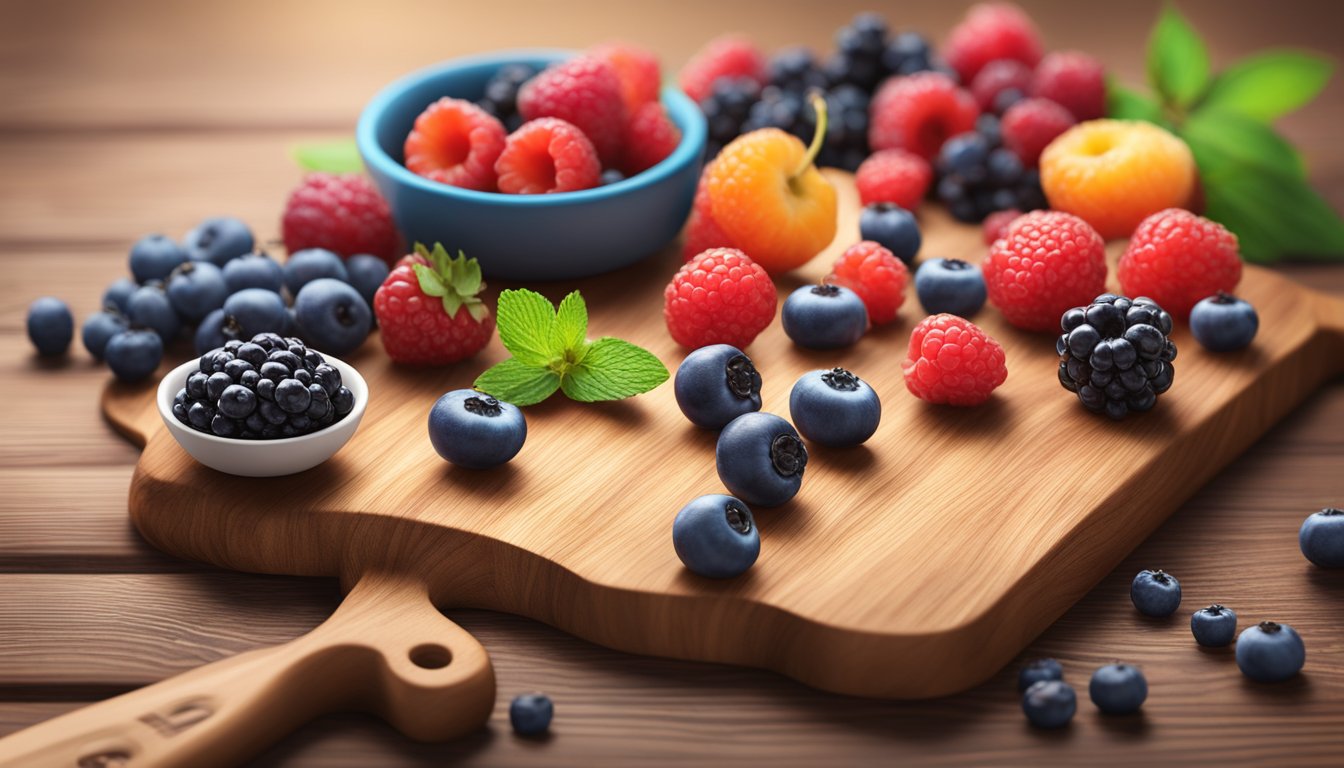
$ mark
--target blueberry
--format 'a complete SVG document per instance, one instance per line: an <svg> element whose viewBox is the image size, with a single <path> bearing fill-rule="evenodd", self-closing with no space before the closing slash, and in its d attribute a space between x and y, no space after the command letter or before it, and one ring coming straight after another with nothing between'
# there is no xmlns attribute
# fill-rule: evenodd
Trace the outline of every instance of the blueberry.
<svg viewBox="0 0 1344 768"><path fill-rule="evenodd" d="M127 318L133 324L153 329L165 343L170 342L176 337L181 327L181 320L172 305L165 290L160 287L144 286L133 293L128 302Z"/></svg>
<svg viewBox="0 0 1344 768"><path fill-rule="evenodd" d="M1257 333L1259 324L1257 312L1248 302L1220 291L1215 295L1199 301L1192 309L1189 318L1190 330L1197 341L1207 349L1214 352L1225 352L1243 349L1249 345Z"/></svg>
<svg viewBox="0 0 1344 768"><path fill-rule="evenodd" d="M801 486L808 454L797 432L787 421L773 414L754 412L737 417L722 430L716 445L716 464L719 477L731 494L753 506L774 507L785 503L794 497Z"/></svg>
<svg viewBox="0 0 1344 768"><path fill-rule="evenodd" d="M313 377L314 383L322 387L329 397L334 396L341 386L342 379L339 370L325 363L321 363L315 366L313 373Z"/></svg>
<svg viewBox="0 0 1344 768"><path fill-rule="evenodd" d="M437 400L430 412L428 422L430 441L441 457L456 465L476 469L484 469L501 465L512 459L523 446L527 431L526 419L520 409L475 390L461 389L446 393ZM343 387L332 399L333 405L340 414L347 390Z"/></svg>
<svg viewBox="0 0 1344 768"><path fill-rule="evenodd" d="M273 349L268 354L266 361L281 364L285 369L287 374L291 374L303 367L303 361L296 353L287 349Z"/></svg>
<svg viewBox="0 0 1344 768"><path fill-rule="evenodd" d="M847 370L838 367L828 370L817 370L806 373L795 383L790 395L790 414L798 431L810 441L829 446L848 447L862 444L875 432L880 422L881 408L878 396L868 384Z"/></svg>
<svg viewBox="0 0 1344 768"><path fill-rule="evenodd" d="M704 429L719 430L741 414L760 410L762 379L749 357L735 347L723 344L701 347L687 355L677 370L674 382L675 397L682 412L691 422Z"/></svg>
<svg viewBox="0 0 1344 768"><path fill-rule="evenodd" d="M1059 728L1068 725L1076 711L1076 695L1072 687L1060 680L1042 680L1031 685L1023 694L1021 703L1024 714L1033 726L1041 728Z"/></svg>
<svg viewBox="0 0 1344 768"><path fill-rule="evenodd" d="M274 395L274 401L279 408L287 413L296 414L306 412L311 402L311 395L307 386L292 378L287 378L276 384Z"/></svg>
<svg viewBox="0 0 1344 768"><path fill-rule="evenodd" d="M850 289L838 285L824 284L797 288L786 300L781 313L782 324L787 336L800 346L812 349L832 349L850 346L859 341L868 328L867 311L861 299Z"/></svg>
<svg viewBox="0 0 1344 768"><path fill-rule="evenodd" d="M1325 508L1307 517L1299 530L1299 546L1304 556L1315 565L1324 568L1344 568L1344 510L1337 508Z"/></svg>
<svg viewBox="0 0 1344 768"><path fill-rule="evenodd" d="M943 143L937 159L938 167L945 173L954 174L963 179L977 181L986 174L985 165L991 148L985 137L975 132L967 132L952 137Z"/></svg>
<svg viewBox="0 0 1344 768"><path fill-rule="evenodd" d="M1138 711L1147 697L1148 691L1147 682L1141 671L1135 666L1117 662L1099 667L1092 676L1089 687L1089 694L1093 702L1103 713L1115 715L1131 714Z"/></svg>
<svg viewBox="0 0 1344 768"><path fill-rule="evenodd" d="M298 251L290 255L283 267L284 283L290 294L296 296L302 287L311 281L321 278L332 278L346 283L350 282L349 274L344 264L338 255L328 250L317 248L312 248Z"/></svg>
<svg viewBox="0 0 1344 768"><path fill-rule="evenodd" d="M62 355L66 353L72 341L74 328L74 318L68 306L61 300L50 297L43 297L34 301L29 307L26 322L28 336L40 356L51 357Z"/></svg>
<svg viewBox="0 0 1344 768"><path fill-rule="evenodd" d="M980 134L990 146L998 146L1001 142L1001 127L999 117L993 114L987 112L981 114L976 121L976 132Z"/></svg>
<svg viewBox="0 0 1344 768"><path fill-rule="evenodd" d="M352 392L345 386L341 386L335 394L331 395L331 402L337 416L344 416L353 410L354 404L354 397ZM525 422L522 430L525 438ZM519 419L523 418L520 412Z"/></svg>
<svg viewBox="0 0 1344 768"><path fill-rule="evenodd" d="M1136 575L1131 586L1131 599L1136 608L1144 615L1161 618L1169 616L1178 609L1181 599L1181 587L1177 579L1161 570L1143 570Z"/></svg>
<svg viewBox="0 0 1344 768"><path fill-rule="evenodd" d="M349 276L349 282L365 300L369 307L373 306L374 295L389 274L389 268L385 261L378 257L366 254L356 254L346 260L345 267Z"/></svg>
<svg viewBox="0 0 1344 768"><path fill-rule="evenodd" d="M967 262L955 259L934 258L923 262L915 273L915 289L920 302L926 313L931 314L947 313L970 318L982 308L986 300L986 286L981 270Z"/></svg>
<svg viewBox="0 0 1344 768"><path fill-rule="evenodd" d="M123 315L127 313L130 296L140 287L129 278L120 278L109 285L103 294L101 302L103 307L116 307Z"/></svg>
<svg viewBox="0 0 1344 768"><path fill-rule="evenodd" d="M206 383L206 399L213 401L217 401L222 395L225 389L233 384L233 378L223 371L218 371L209 374Z"/></svg>
<svg viewBox="0 0 1344 768"><path fill-rule="evenodd" d="M509 715L511 725L515 733L524 736L537 736L547 731L553 718L554 708L552 700L543 693L530 693L516 696L510 704Z"/></svg>
<svg viewBox="0 0 1344 768"><path fill-rule="evenodd" d="M240 384L231 384L225 388L218 398L218 413L233 419L245 419L257 409L258 399L255 392Z"/></svg>
<svg viewBox="0 0 1344 768"><path fill-rule="evenodd" d="M1041 658L1030 661L1019 670L1018 683L1018 692L1023 692L1037 682L1063 680L1063 669L1061 664L1053 658Z"/></svg>
<svg viewBox="0 0 1344 768"><path fill-rule="evenodd" d="M355 288L348 284L331 278L320 278L307 283L299 290L294 304L298 323L305 336L314 346L334 355L342 356L357 349L369 335L372 319L370 306Z"/></svg>
<svg viewBox="0 0 1344 768"><path fill-rule="evenodd" d="M89 316L85 321L82 327L82 341L87 351L97 360L102 360L106 346L111 337L127 329L129 325L125 318L113 308L108 311L98 312Z"/></svg>
<svg viewBox="0 0 1344 768"><path fill-rule="evenodd" d="M1023 170L1023 165L1016 153L1006 148L999 148L990 152L986 164L990 181L1004 185L1014 185L1020 181ZM1000 209L1012 208L1016 198L1009 198ZM1013 193L1009 190L999 190L1006 192Z"/></svg>
<svg viewBox="0 0 1344 768"><path fill-rule="evenodd" d="M230 295L247 288L259 288L279 293L283 286L283 271L281 265L264 253L257 252L244 255L228 262L223 266L222 273Z"/></svg>
<svg viewBox="0 0 1344 768"><path fill-rule="evenodd" d="M205 220L184 237L183 245L189 257L196 261L208 261L219 267L223 267L228 261L253 251L254 246L254 238L250 229L239 219L232 217L216 217Z"/></svg>
<svg viewBox="0 0 1344 768"><path fill-rule="evenodd" d="M1297 674L1304 666L1306 653L1302 639L1289 625L1266 621L1242 631L1237 639L1235 655L1238 666L1245 676L1258 682L1277 682L1289 679Z"/></svg>
<svg viewBox="0 0 1344 768"><path fill-rule="evenodd" d="M188 260L187 252L181 245L166 236L159 234L151 234L142 238L133 245L129 254L129 262L130 270L135 280L141 284L153 279L166 280L176 267Z"/></svg>
<svg viewBox="0 0 1344 768"><path fill-rule="evenodd" d="M188 423L195 428L201 431L210 431L210 427L216 412L202 401L199 401L192 404L187 410Z"/></svg>
<svg viewBox="0 0 1344 768"><path fill-rule="evenodd" d="M1224 647L1231 644L1236 634L1237 616L1235 612L1219 604L1214 604L1193 613L1191 619L1191 630L1198 644L1207 647Z"/></svg>
<svg viewBox="0 0 1344 768"><path fill-rule="evenodd" d="M860 230L862 239L878 242L907 264L911 264L918 253L922 243L922 236L914 215L909 211L892 203L880 202L864 206L860 216Z"/></svg>
<svg viewBox="0 0 1344 768"><path fill-rule="evenodd" d="M906 31L896 35L887 45L882 56L882 64L891 74L907 75L930 69L933 56L931 45L920 33Z"/></svg>
<svg viewBox="0 0 1344 768"><path fill-rule="evenodd" d="M673 542L676 553L685 566L694 573L710 578L731 578L742 574L754 564L759 554L760 538L751 513L746 504L730 495L711 494L698 497L687 504L678 512L673 525Z"/></svg>
<svg viewBox="0 0 1344 768"><path fill-rule="evenodd" d="M229 328L236 328L236 325L230 326L222 307L208 314L197 327L194 336L194 348L197 354L203 354L208 351L220 347L236 334Z"/></svg>
<svg viewBox="0 0 1344 768"><path fill-rule="evenodd" d="M140 381L154 373L162 359L164 350L160 337L154 331L133 329L114 335L108 342L104 352L104 357L109 367L118 379L129 382Z"/></svg>
<svg viewBox="0 0 1344 768"><path fill-rule="evenodd" d="M225 323L236 326L238 338L250 338L264 332L282 331L288 321L287 310L283 299L276 293L261 288L248 288L229 296L224 304Z"/></svg>
<svg viewBox="0 0 1344 768"><path fill-rule="evenodd" d="M190 324L198 323L211 312L222 307L230 292L220 269L209 262L194 262L188 261L178 266L167 279L166 293L174 310L183 321Z"/></svg>
<svg viewBox="0 0 1344 768"><path fill-rule="evenodd" d="M309 407L305 413L309 417L313 419L320 419L324 417L331 408L329 395L321 385L313 383L308 385L311 398Z"/></svg>

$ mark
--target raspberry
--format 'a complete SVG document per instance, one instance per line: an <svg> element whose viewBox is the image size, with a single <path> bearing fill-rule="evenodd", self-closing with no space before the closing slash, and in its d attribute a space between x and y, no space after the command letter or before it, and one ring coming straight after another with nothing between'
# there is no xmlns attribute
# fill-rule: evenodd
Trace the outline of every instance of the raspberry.
<svg viewBox="0 0 1344 768"><path fill-rule="evenodd" d="M1198 301L1221 292L1232 292L1239 282L1242 270L1237 237L1220 224L1187 211L1173 208L1158 212L1143 220L1133 234L1117 268L1120 284L1126 295L1149 296L1175 317L1185 319Z"/></svg>
<svg viewBox="0 0 1344 768"><path fill-rule="evenodd" d="M687 262L702 252L711 248L733 248L732 242L714 220L712 210L712 201L706 181L708 174L707 166L698 185L691 214L688 221L683 249L683 257Z"/></svg>
<svg viewBox="0 0 1344 768"><path fill-rule="evenodd" d="M1098 60L1084 53L1073 51L1047 53L1036 69L1030 89L1031 95L1052 100L1069 110L1078 122L1102 118L1106 112L1106 91L1103 67Z"/></svg>
<svg viewBox="0 0 1344 768"><path fill-rule="evenodd" d="M1012 325L1032 331L1046 331L1056 328L1063 311L1087 303L1104 291L1107 270L1104 242L1094 229L1077 216L1053 211L1035 211L1021 216L1011 222L1003 236L992 244L982 267L989 299Z"/></svg>
<svg viewBox="0 0 1344 768"><path fill-rule="evenodd" d="M872 154L860 165L856 173L855 182L863 205L879 202L888 202L910 210L915 210L927 192L932 180L933 174L931 164L922 157L901 149L887 149Z"/></svg>
<svg viewBox="0 0 1344 768"><path fill-rule="evenodd" d="M1147 296L1132 299L1107 293L1096 297L1090 304L1073 308L1064 313L1060 321L1064 332L1057 340L1056 350L1059 355L1058 380L1065 389L1076 394L1080 402L1091 411L1106 414L1117 421L1132 411L1141 412L1151 409L1159 396L1170 388L1174 377L1172 362L1178 354L1175 345L1167 338L1172 328L1172 317Z"/></svg>
<svg viewBox="0 0 1344 768"><path fill-rule="evenodd" d="M673 339L683 346L693 349L713 344L728 344L741 349L746 347L773 321L777 302L775 286L767 273L740 250L729 248L714 248L700 254L681 267L665 290L665 319Z"/></svg>
<svg viewBox="0 0 1344 768"><path fill-rule="evenodd" d="M588 51L588 55L606 62L612 66L620 82L621 93L627 112L631 114L644 105L658 100L662 77L659 61L653 53L637 46L619 42L612 42L593 47Z"/></svg>
<svg viewBox="0 0 1344 768"><path fill-rule="evenodd" d="M632 113L626 131L622 169L627 176L636 174L654 166L670 155L680 143L681 133L660 102L654 101L645 104Z"/></svg>
<svg viewBox="0 0 1344 768"><path fill-rule="evenodd" d="M524 119L528 121L543 117L552 117L564 120L579 128L593 144L604 166L615 167L620 160L627 115L623 99L621 81L611 63L591 57L582 56L550 67L523 85L518 96L518 108Z"/></svg>
<svg viewBox="0 0 1344 768"><path fill-rule="evenodd" d="M970 93L958 87L950 77L938 72L920 72L912 75L890 78L879 88L872 101L870 112L869 140L873 151L896 148L905 149L930 161L936 156L944 141L952 136L973 130L979 113L975 100Z"/></svg>
<svg viewBox="0 0 1344 768"><path fill-rule="evenodd" d="M903 370L907 388L915 396L930 403L963 406L979 405L988 400L992 392L1006 380L1007 374L1004 351L998 342L973 323L956 315L938 314L926 318L914 328Z"/></svg>
<svg viewBox="0 0 1344 768"><path fill-rule="evenodd" d="M1019 61L1008 59L993 60L985 65L971 82L970 89L982 111L988 112L995 111L996 102L1002 92L1013 90L1020 95L1026 95L1031 91L1033 80L1033 73L1031 68Z"/></svg>
<svg viewBox="0 0 1344 768"><path fill-rule="evenodd" d="M837 260L825 282L837 284L848 288L858 295L865 305L870 322L875 325L886 324L896 319L897 313L905 298L905 290L909 277L908 268L886 248L873 241L861 241L846 250Z"/></svg>
<svg viewBox="0 0 1344 768"><path fill-rule="evenodd" d="M445 365L473 357L488 343L493 333L495 323L489 309L476 295L481 288L479 266L475 259L468 260L460 254L452 260L437 243L433 252L418 244L415 253L401 259L376 292L374 298L374 310L381 331L380 336L387 354L395 362L419 365ZM444 288L447 295L440 297L427 295L422 288L415 265L427 268ZM450 303L456 303L456 311L450 315L447 308Z"/></svg>
<svg viewBox="0 0 1344 768"><path fill-rule="evenodd" d="M289 253L312 248L326 249L347 257L356 254L373 254L391 263L401 251L401 240L386 203L368 179L359 174L343 174L309 173L290 195L282 219L282 229L284 244Z"/></svg>
<svg viewBox="0 0 1344 768"><path fill-rule="evenodd" d="M1069 111L1055 102L1040 98L1029 98L1016 103L1005 112L1001 121L1001 131L1004 144L1018 155L1024 165L1030 167L1037 166L1042 152L1052 141L1075 124L1075 120Z"/></svg>
<svg viewBox="0 0 1344 768"><path fill-rule="evenodd" d="M1164 209L1184 206L1190 199L1196 178L1194 158L1184 142L1164 129L1145 121L1094 120L1073 127L1050 143L1040 158L1041 184L1052 208L1074 214L1088 221L1105 238L1127 237L1145 217Z"/></svg>
<svg viewBox="0 0 1344 768"><path fill-rule="evenodd" d="M990 213L983 222L983 233L985 245L992 245L994 241L1004 236L1009 225L1017 218L1022 215L1022 211L1015 209L1007 209Z"/></svg>
<svg viewBox="0 0 1344 768"><path fill-rule="evenodd" d="M505 144L506 132L501 122L472 102L445 97L427 107L416 119L413 127L404 144L405 164L414 173L445 184L481 191L494 191L496 183L494 165Z"/></svg>
<svg viewBox="0 0 1344 768"><path fill-rule="evenodd" d="M1009 3L985 3L972 6L963 21L954 27L943 49L944 59L959 75L963 83L970 83L989 62L1002 59L1011 59L1033 68L1042 57L1042 46L1039 34L1029 17L1016 5Z"/></svg>
<svg viewBox="0 0 1344 768"><path fill-rule="evenodd" d="M528 122L508 137L507 143L496 164L499 191L514 194L539 194L587 189L600 185L601 165L595 148L581 130L566 121L555 118L540 118Z"/></svg>
<svg viewBox="0 0 1344 768"><path fill-rule="evenodd" d="M760 49L746 37L738 35L725 35L710 41L693 56L682 68L679 78L681 88L693 101L700 102L709 96L715 81L721 78L747 78L762 86L766 84L768 78L766 60Z"/></svg>

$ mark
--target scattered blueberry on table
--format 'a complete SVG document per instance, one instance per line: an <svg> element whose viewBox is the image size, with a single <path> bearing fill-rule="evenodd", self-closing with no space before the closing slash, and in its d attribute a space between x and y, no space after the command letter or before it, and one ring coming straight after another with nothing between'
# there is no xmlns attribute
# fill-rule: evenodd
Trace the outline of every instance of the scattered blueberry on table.
<svg viewBox="0 0 1344 768"><path fill-rule="evenodd" d="M761 410L762 377L748 356L737 348L726 344L717 344L699 348L687 355L676 371L674 382L674 394L681 412L695 425L705 429L720 430L739 415Z"/></svg>
<svg viewBox="0 0 1344 768"><path fill-rule="evenodd" d="M106 310L94 313L86 318L81 331L82 342L86 349L95 360L103 360L107 344L113 336L129 328L129 324L125 317L113 306L109 306Z"/></svg>
<svg viewBox="0 0 1344 768"><path fill-rule="evenodd" d="M922 308L930 315L946 313L969 319L983 308L987 294L983 274L979 268L962 260L935 258L923 262L915 273L915 289Z"/></svg>
<svg viewBox="0 0 1344 768"><path fill-rule="evenodd" d="M348 284L351 279L344 263L338 255L328 250L316 248L299 251L290 255L282 267L284 284L289 293L296 296L307 283L320 278L331 278Z"/></svg>
<svg viewBox="0 0 1344 768"><path fill-rule="evenodd" d="M345 267L349 276L350 285L354 287L365 300L368 305L372 308L375 293L389 275L389 268L386 262L379 257L367 254L356 254L345 260Z"/></svg>
<svg viewBox="0 0 1344 768"><path fill-rule="evenodd" d="M102 307L114 307L124 315L128 310L130 296L140 287L136 282L128 278L123 277L116 280L106 288L101 300Z"/></svg>
<svg viewBox="0 0 1344 768"><path fill-rule="evenodd" d="M1033 684L1023 693L1021 704L1024 713L1031 724L1036 727L1050 729L1059 728L1068 724L1075 714L1077 705L1076 693L1073 688L1061 680L1043 680Z"/></svg>
<svg viewBox="0 0 1344 768"><path fill-rule="evenodd" d="M1181 598L1181 586L1176 578L1160 570L1143 570L1136 575L1131 585L1131 600L1140 613L1150 617L1161 618L1169 616L1178 609Z"/></svg>
<svg viewBox="0 0 1344 768"><path fill-rule="evenodd" d="M1190 313L1189 322L1191 333L1202 346L1213 352L1225 352L1238 350L1249 346L1258 331L1259 321L1255 308L1244 300L1220 291L1213 296L1204 299L1195 304Z"/></svg>
<svg viewBox="0 0 1344 768"><path fill-rule="evenodd" d="M160 337L154 331L132 328L115 335L108 341L104 351L104 358L114 375L122 381L133 382L142 380L154 373L163 357L164 347Z"/></svg>
<svg viewBox="0 0 1344 768"><path fill-rule="evenodd" d="M431 409L428 421L431 444L442 458L456 465L474 469L484 469L498 466L508 462L521 450L527 435L526 419L519 408L473 389L461 389L446 393L438 399Z"/></svg>
<svg viewBox="0 0 1344 768"><path fill-rule="evenodd" d="M1344 510L1332 507L1323 509L1307 517L1299 530L1299 546L1304 556L1315 565L1325 568L1344 568Z"/></svg>
<svg viewBox="0 0 1344 768"><path fill-rule="evenodd" d="M295 298L293 309L301 335L314 347L339 356L348 354L358 348L367 338L372 326L373 316L369 304L351 284L332 278L319 278L304 285Z"/></svg>
<svg viewBox="0 0 1344 768"><path fill-rule="evenodd" d="M855 345L868 329L869 322L866 308L861 298L849 288L832 284L799 287L786 298L781 313L781 321L784 331L794 343L802 347L819 350L842 348Z"/></svg>
<svg viewBox="0 0 1344 768"><path fill-rule="evenodd" d="M908 265L912 263L919 251L922 244L922 236L916 219L910 211L891 203L880 202L870 204L864 207L860 215L860 227L861 239L875 241L883 246Z"/></svg>
<svg viewBox="0 0 1344 768"><path fill-rule="evenodd" d="M702 576L719 579L735 577L747 571L757 560L760 549L760 537L750 510L744 502L731 496L720 494L709 494L693 499L678 512L673 522L673 543L677 556L690 571Z"/></svg>
<svg viewBox="0 0 1344 768"><path fill-rule="evenodd" d="M808 459L808 452L794 427L778 416L769 413L753 412L737 417L722 430L716 445L716 465L720 479L731 494L753 506L770 507L780 506L793 498L800 488Z"/></svg>
<svg viewBox="0 0 1344 768"><path fill-rule="evenodd" d="M284 285L284 274L282 266L268 255L259 251L238 257L227 262L222 269L228 292L232 294L247 288L259 288L279 293Z"/></svg>
<svg viewBox="0 0 1344 768"><path fill-rule="evenodd" d="M1028 661L1019 671L1018 680L1018 692L1023 692L1039 681L1063 680L1063 669L1061 664L1053 658L1039 658Z"/></svg>
<svg viewBox="0 0 1344 768"><path fill-rule="evenodd" d="M132 246L129 255L129 267L135 282L142 284L151 280L167 280L174 269L188 260L187 251L177 242L161 234L151 234L143 237Z"/></svg>
<svg viewBox="0 0 1344 768"><path fill-rule="evenodd" d="M524 736L536 736L544 733L548 730L554 714L554 706L550 697L542 693L527 693L515 697L510 704L509 714L511 726L516 734Z"/></svg>
<svg viewBox="0 0 1344 768"><path fill-rule="evenodd" d="M261 333L274 333L279 332L287 327L289 319L287 308L281 296L271 291L259 288L247 288L229 296L223 307L223 318L225 325L237 339L250 339Z"/></svg>
<svg viewBox="0 0 1344 768"><path fill-rule="evenodd" d="M1232 643L1236 635L1237 615L1234 611L1219 604L1214 604L1193 613L1191 619L1191 630L1197 644L1207 647L1226 647Z"/></svg>
<svg viewBox="0 0 1344 768"><path fill-rule="evenodd" d="M1133 665L1118 662L1100 667L1094 672L1089 685L1089 695L1093 702L1103 713L1115 715L1129 714L1138 711L1147 697L1148 691L1147 681L1141 671Z"/></svg>
<svg viewBox="0 0 1344 768"><path fill-rule="evenodd" d="M188 324L197 324L212 311L222 307L230 292L222 270L210 262L186 261L175 268L166 279L166 292L171 305L181 321Z"/></svg>
<svg viewBox="0 0 1344 768"><path fill-rule="evenodd" d="M132 325L139 325L153 330L164 342L169 342L176 337L182 325L182 321L172 304L163 285L145 285L136 290L127 301L127 316Z"/></svg>
<svg viewBox="0 0 1344 768"><path fill-rule="evenodd" d="M1294 676L1304 667L1306 652L1302 639L1291 626L1270 621L1265 621L1242 631L1237 640L1235 657L1238 667L1245 676L1257 682L1281 682Z"/></svg>
<svg viewBox="0 0 1344 768"><path fill-rule="evenodd" d="M790 415L797 429L807 440L828 446L849 447L860 445L875 433L881 418L880 400L870 385L846 369L838 367L828 370L817 370L806 373L796 381L790 395Z"/></svg>
<svg viewBox="0 0 1344 768"><path fill-rule="evenodd" d="M220 268L229 261L252 251L255 243L253 234L244 222L234 217L222 216L207 219L187 233L183 240L183 245L190 259L197 261L209 261Z"/></svg>
<svg viewBox="0 0 1344 768"><path fill-rule="evenodd" d="M53 357L65 354L69 347L73 337L74 319L69 307L61 300L51 297L43 297L34 301L29 307L26 320L27 335L41 357Z"/></svg>

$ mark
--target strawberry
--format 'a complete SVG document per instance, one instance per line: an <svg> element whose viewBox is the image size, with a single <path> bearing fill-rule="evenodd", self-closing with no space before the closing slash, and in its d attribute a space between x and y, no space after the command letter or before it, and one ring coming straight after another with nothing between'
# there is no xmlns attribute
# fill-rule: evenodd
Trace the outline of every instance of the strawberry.
<svg viewBox="0 0 1344 768"><path fill-rule="evenodd" d="M436 243L432 252L422 244L415 245L415 252L401 259L376 292L374 299L374 309L381 331L382 343L390 358L396 362L419 365L445 365L473 357L487 344L493 334L495 322L490 310L478 295L484 287L480 267L476 259L468 259L460 251L457 257L450 257L442 245Z"/></svg>

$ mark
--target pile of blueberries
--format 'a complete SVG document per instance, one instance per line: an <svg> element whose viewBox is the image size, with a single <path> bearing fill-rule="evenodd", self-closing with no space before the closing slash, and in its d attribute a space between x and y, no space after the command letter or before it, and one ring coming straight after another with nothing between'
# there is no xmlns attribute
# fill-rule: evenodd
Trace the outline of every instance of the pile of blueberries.
<svg viewBox="0 0 1344 768"><path fill-rule="evenodd" d="M957 220L966 223L978 223L991 213L1003 210L1031 211L1048 207L1041 184L1038 169L1026 167L1015 152L1002 145L998 117L992 114L983 114L977 119L976 130L953 137L944 143L934 165L938 178L935 194Z"/></svg>
<svg viewBox="0 0 1344 768"><path fill-rule="evenodd" d="M361 254L345 259L321 248L295 252L283 265L257 249L254 235L244 222L232 217L215 217L202 222L180 241L158 234L144 236L131 247L129 258L131 277L120 279L108 286L102 297L103 308L87 317L82 326L82 342L94 359L103 360L121 381L138 381L152 375L162 361L166 348L181 337L192 337L198 356L232 341L244 341L264 332L300 338L330 354L343 355L360 346L373 326L372 299L390 270L381 258ZM73 336L74 318L65 302L45 297L33 303L29 313L29 335L42 356L59 356L66 352Z"/></svg>

